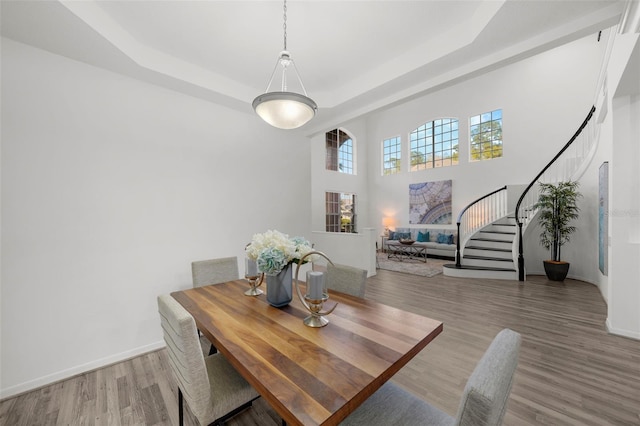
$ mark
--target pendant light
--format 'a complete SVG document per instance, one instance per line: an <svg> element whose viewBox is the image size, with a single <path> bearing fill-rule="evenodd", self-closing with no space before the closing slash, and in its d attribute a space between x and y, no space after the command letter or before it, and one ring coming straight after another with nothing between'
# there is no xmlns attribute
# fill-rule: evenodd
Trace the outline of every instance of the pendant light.
<svg viewBox="0 0 640 426"><path fill-rule="evenodd" d="M265 92L254 99L252 105L257 114L270 125L282 129L295 129L305 124L314 117L317 110L317 104L308 97L291 55L287 50L287 11L286 0L284 0L284 49L279 56ZM287 73L291 69L297 78L304 94L287 91ZM281 75L281 91L268 92L278 70Z"/></svg>

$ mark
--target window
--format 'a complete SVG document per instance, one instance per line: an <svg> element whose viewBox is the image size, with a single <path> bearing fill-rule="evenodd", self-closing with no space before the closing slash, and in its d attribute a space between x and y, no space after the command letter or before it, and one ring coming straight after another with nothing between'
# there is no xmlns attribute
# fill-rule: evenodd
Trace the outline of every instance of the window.
<svg viewBox="0 0 640 426"><path fill-rule="evenodd" d="M353 140L347 133L338 129L336 129L326 133L326 169L329 170L337 171L348 174L354 174L354 159Z"/></svg>
<svg viewBox="0 0 640 426"><path fill-rule="evenodd" d="M356 195L349 193L326 192L326 232L333 232L356 233Z"/></svg>
<svg viewBox="0 0 640 426"><path fill-rule="evenodd" d="M410 161L411 165L410 170L415 171L438 167L449 166L458 164L458 120L450 118L443 118L425 124L412 131L410 135Z"/></svg>
<svg viewBox="0 0 640 426"><path fill-rule="evenodd" d="M383 141L383 175L388 175L398 173L401 171L401 141L400 137L394 137Z"/></svg>
<svg viewBox="0 0 640 426"><path fill-rule="evenodd" d="M502 109L481 114L470 118L470 157L471 161L478 161L482 160L502 157L503 153L502 128Z"/></svg>

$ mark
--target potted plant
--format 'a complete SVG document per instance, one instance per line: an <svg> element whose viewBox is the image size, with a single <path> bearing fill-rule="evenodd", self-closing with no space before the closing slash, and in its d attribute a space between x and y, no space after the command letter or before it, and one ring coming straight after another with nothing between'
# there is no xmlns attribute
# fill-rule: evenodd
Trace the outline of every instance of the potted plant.
<svg viewBox="0 0 640 426"><path fill-rule="evenodd" d="M540 183L540 192L536 207L540 209L538 219L542 229L540 236L541 245L547 249L550 249L552 258L543 262L548 279L556 281L563 281L568 273L570 263L561 260L561 246L569 241L571 234L576 231L576 227L570 225L571 221L577 218L579 210L577 200L582 196L578 190L579 182L568 181L555 184L545 183Z"/></svg>

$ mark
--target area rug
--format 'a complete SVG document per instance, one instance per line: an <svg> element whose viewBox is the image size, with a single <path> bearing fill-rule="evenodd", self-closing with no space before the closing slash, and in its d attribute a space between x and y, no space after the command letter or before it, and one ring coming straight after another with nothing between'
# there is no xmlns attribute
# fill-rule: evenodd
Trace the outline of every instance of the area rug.
<svg viewBox="0 0 640 426"><path fill-rule="evenodd" d="M400 261L388 258L386 253L377 253L377 258L378 268L391 271L411 274L428 277L432 277L442 273L442 268L444 264L453 262L450 260L445 260L428 258L426 264L418 260L406 260Z"/></svg>

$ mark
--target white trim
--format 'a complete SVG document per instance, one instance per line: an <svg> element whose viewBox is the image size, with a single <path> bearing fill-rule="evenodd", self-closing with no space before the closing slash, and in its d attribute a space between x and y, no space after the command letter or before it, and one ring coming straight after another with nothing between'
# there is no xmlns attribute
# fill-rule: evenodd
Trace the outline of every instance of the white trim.
<svg viewBox="0 0 640 426"><path fill-rule="evenodd" d="M56 382L70 378L76 375L80 374L116 363L165 347L165 342L162 340L157 342L130 350L99 359L64 370L60 371L4 389L0 389L0 400L2 400Z"/></svg>
<svg viewBox="0 0 640 426"><path fill-rule="evenodd" d="M640 340L640 332L621 329L618 329L612 326L609 318L608 317L605 324L608 332L608 333L629 338L637 340Z"/></svg>

